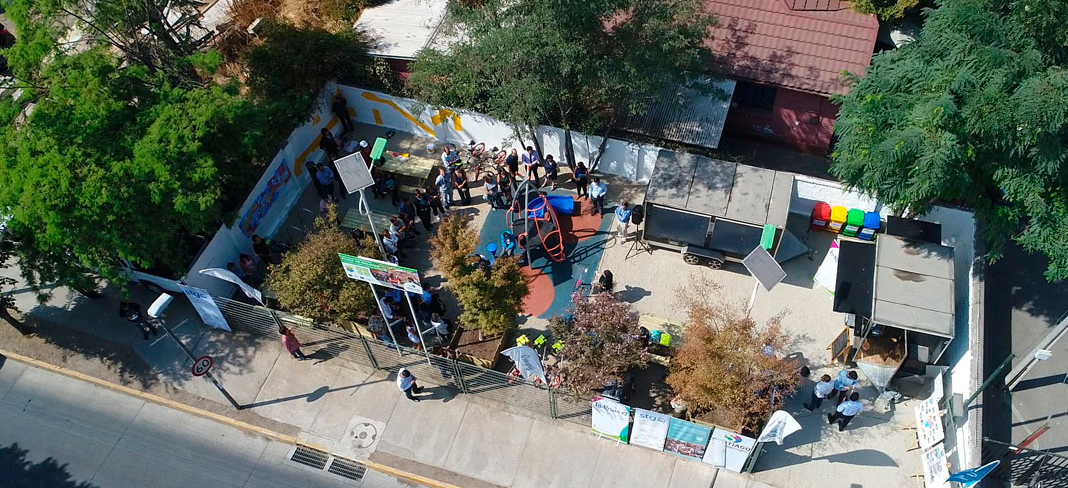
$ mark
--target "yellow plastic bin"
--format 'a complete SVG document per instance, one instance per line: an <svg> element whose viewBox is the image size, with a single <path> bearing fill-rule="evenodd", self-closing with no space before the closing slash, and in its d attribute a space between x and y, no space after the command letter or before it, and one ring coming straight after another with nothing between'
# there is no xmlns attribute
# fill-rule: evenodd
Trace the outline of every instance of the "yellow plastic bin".
<svg viewBox="0 0 1068 488"><path fill-rule="evenodd" d="M831 232L838 233L841 231L848 218L848 211L845 207L839 206L834 206L831 210L830 219L827 225L827 230Z"/></svg>

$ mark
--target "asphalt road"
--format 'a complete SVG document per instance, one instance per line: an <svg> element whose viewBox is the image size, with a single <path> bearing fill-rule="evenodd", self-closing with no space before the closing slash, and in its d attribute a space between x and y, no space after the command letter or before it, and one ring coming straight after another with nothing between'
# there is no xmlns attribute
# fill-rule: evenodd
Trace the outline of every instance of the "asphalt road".
<svg viewBox="0 0 1068 488"><path fill-rule="evenodd" d="M293 446L249 434L241 430L33 367L0 358L0 474L0 487L94 488L153 487L362 487L385 488L419 486L368 470L362 481L355 481L287 460Z"/></svg>
<svg viewBox="0 0 1068 488"><path fill-rule="evenodd" d="M985 284L985 335L984 376L989 375L1010 352L1017 356L1011 365L1016 366L1048 332L1068 309L1068 281L1048 284L1042 275L1047 262L1044 256L1028 254L1015 245L1009 245L1003 258L987 268ZM1068 339L1063 339L1054 347L1052 359L1038 363L1010 395L1003 391L1005 372L987 391L988 399L984 409L984 436L1017 444L1046 424L1051 428L1028 447L1057 453L1063 456L1068 455L1068 386L1064 381L1068 370Z"/></svg>

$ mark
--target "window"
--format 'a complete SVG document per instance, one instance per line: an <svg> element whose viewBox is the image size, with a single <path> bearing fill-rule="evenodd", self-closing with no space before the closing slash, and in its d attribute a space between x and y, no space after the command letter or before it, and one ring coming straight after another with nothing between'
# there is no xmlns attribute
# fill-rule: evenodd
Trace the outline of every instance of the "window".
<svg viewBox="0 0 1068 488"><path fill-rule="evenodd" d="M733 96L733 101L739 105L767 112L771 112L774 103L776 92L776 88L770 86L754 84L746 82L738 81L735 88Z"/></svg>

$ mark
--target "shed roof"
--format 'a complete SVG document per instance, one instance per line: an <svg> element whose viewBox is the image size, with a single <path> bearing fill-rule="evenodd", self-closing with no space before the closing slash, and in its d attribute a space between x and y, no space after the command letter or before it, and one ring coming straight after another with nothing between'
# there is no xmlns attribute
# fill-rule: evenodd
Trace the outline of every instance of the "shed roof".
<svg viewBox="0 0 1068 488"><path fill-rule="evenodd" d="M875 277L873 322L921 331L949 338L954 337L954 250L950 247L907 239L889 235L883 235L878 239Z"/></svg>
<svg viewBox="0 0 1068 488"><path fill-rule="evenodd" d="M665 150L660 150L647 192L646 202L757 225L770 224L784 228L789 205L784 205L782 200L789 201L793 188L793 175L786 173L729 162L696 155Z"/></svg>
<svg viewBox="0 0 1068 488"><path fill-rule="evenodd" d="M448 0L393 0L388 3L363 10L354 28L368 34L373 41L369 54L394 58L412 59L418 51L428 46L435 45L441 35L441 28L448 4Z"/></svg>
<svg viewBox="0 0 1068 488"><path fill-rule="evenodd" d="M875 17L854 12L848 8L848 4L835 1L755 0L707 0L706 6L717 14L718 21L709 43L714 59L713 69L736 78L823 94L844 93L846 88L841 82L840 71L845 70L862 75L870 63L880 25Z"/></svg>

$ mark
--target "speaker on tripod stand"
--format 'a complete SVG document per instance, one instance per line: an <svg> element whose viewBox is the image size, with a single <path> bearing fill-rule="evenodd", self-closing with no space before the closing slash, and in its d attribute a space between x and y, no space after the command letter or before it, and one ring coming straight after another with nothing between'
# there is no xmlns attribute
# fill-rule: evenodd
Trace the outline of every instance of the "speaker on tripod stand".
<svg viewBox="0 0 1068 488"><path fill-rule="evenodd" d="M644 243L644 207L641 205L635 205L631 212L631 222L635 227L635 234L631 247L628 251L624 259L629 259L633 252L635 256L642 251L652 254L652 250L648 245Z"/></svg>

